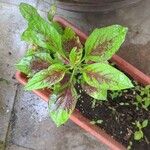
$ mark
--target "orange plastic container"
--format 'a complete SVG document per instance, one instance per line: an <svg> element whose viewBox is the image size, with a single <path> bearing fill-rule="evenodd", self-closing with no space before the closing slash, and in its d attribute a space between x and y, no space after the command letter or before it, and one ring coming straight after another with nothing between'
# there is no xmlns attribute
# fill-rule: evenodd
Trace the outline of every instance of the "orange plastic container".
<svg viewBox="0 0 150 150"><path fill-rule="evenodd" d="M71 116L70 119L75 123L97 138L98 140L107 145L110 149L115 150L125 150L126 148L118 142L116 141L110 136L97 126L96 125L92 125L88 119L86 118L76 109ZM130 64L120 57L116 55L114 55L111 60L113 62L122 70L126 73L128 74L135 80L143 85L147 85L150 84L150 77L149 77ZM68 26L72 28L74 28L73 29L79 37L82 42L84 43L88 36L82 32L68 21L58 16L57 16L53 19L62 25L64 27ZM39 96L45 101L48 102L49 96L51 93L51 91L47 89L43 89L45 90L34 90L33 92L37 94ZM21 84L25 85L27 82L27 76L22 73L18 71L16 73L16 78Z"/></svg>

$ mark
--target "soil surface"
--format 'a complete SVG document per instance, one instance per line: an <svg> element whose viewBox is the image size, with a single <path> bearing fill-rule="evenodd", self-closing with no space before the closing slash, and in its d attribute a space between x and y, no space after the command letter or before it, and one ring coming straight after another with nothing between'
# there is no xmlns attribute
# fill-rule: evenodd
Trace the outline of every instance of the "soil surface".
<svg viewBox="0 0 150 150"><path fill-rule="evenodd" d="M150 149L150 122L147 127L143 129L144 134L144 138L143 139L139 141L135 141L134 138L134 132L137 131L136 125L132 124L136 121L141 121L141 122L147 119L150 121L150 111L148 110L143 109L141 106L139 110L137 110L135 105L133 103L135 102L136 98L135 98L138 93L140 92L135 89L135 88L127 90L122 90L120 95L117 97L112 99L111 94L113 93L110 91L108 91L108 101L102 101L96 100L87 95L84 91L82 91L80 86L79 84L77 89L80 94L80 98L79 99L76 107L82 114L84 116L93 122L94 121L96 125L105 130L105 132L112 136L114 139L121 143L127 148L131 140L132 142L132 148L130 149L139 150L146 150ZM101 121L98 120L102 120L102 123L98 123L101 122Z"/></svg>

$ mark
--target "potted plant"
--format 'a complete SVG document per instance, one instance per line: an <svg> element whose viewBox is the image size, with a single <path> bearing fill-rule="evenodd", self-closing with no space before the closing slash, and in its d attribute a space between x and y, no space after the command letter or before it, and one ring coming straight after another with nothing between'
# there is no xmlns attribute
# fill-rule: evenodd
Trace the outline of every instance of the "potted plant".
<svg viewBox="0 0 150 150"><path fill-rule="evenodd" d="M150 117L149 107L150 105L150 86L145 86L150 84L150 78L128 63L118 56L114 54L120 47L124 40L127 32L127 28L119 25L114 25L98 29L95 29L89 37L65 20L59 17L54 17L56 8L53 6L51 10L48 14L49 22L46 21L40 16L35 8L25 3L20 3L20 9L21 13L28 22L28 28L23 33L21 39L31 44L25 55L16 66L17 70L16 77L20 83L24 84L26 90L33 90L38 95L48 102L49 106L49 112L50 116L57 126L64 124L69 118L77 124L106 144L112 149L118 150L127 149L148 148L149 141L149 137L148 133L149 129L149 125L148 121Z"/></svg>

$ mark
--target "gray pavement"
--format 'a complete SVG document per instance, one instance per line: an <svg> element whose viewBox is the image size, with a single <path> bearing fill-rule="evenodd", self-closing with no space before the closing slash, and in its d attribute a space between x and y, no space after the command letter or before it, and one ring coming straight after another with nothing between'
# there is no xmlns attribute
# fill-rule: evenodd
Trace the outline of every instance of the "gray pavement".
<svg viewBox="0 0 150 150"><path fill-rule="evenodd" d="M20 14L18 8L18 4L21 2L27 2L38 8L40 13L45 16L53 0L0 0L0 150L105 150L109 149L94 138L72 122L70 121L65 125L59 128L56 127L53 122L49 119L47 111L47 104L31 92L25 92L22 86L18 84L14 78L15 70L14 64L22 57L27 47L26 43L22 42L20 39L20 35L26 26L26 23ZM150 0L144 0L137 5L127 8L121 9L111 13L95 14L89 14L70 12L58 9L58 14L66 18L75 24L86 33L91 32L94 27L99 27L116 23L118 23L129 27L129 31L127 39L120 51L119 54L120 55L134 65L147 74L150 74L150 35L149 31L150 23Z"/></svg>

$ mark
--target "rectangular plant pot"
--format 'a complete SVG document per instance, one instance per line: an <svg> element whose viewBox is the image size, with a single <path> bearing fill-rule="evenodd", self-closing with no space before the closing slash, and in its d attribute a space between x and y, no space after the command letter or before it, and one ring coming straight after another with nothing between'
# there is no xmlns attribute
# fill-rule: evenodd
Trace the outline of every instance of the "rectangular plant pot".
<svg viewBox="0 0 150 150"><path fill-rule="evenodd" d="M86 118L76 109L71 116L70 119L75 123L97 138L98 140L107 145L110 149L115 150L125 150L126 148L122 145L113 139L112 137L105 133L105 131L104 131L97 126L96 125L92 125L88 119ZM117 67L124 71L124 72L128 74L135 80L143 85L147 85L150 84L150 78L133 66L120 57L116 55L114 55L111 60L113 62L117 65ZM82 43L84 43L88 36L82 32L77 28L70 23L64 19L58 16L54 18L54 20L61 24L64 27L68 26L72 28L76 33L79 37ZM48 102L49 96L51 93L51 91L47 89L43 89L45 90L34 90L33 92L37 94L39 96L45 101ZM16 78L20 83L24 85L26 84L28 79L27 76L22 73L18 71L16 73Z"/></svg>

